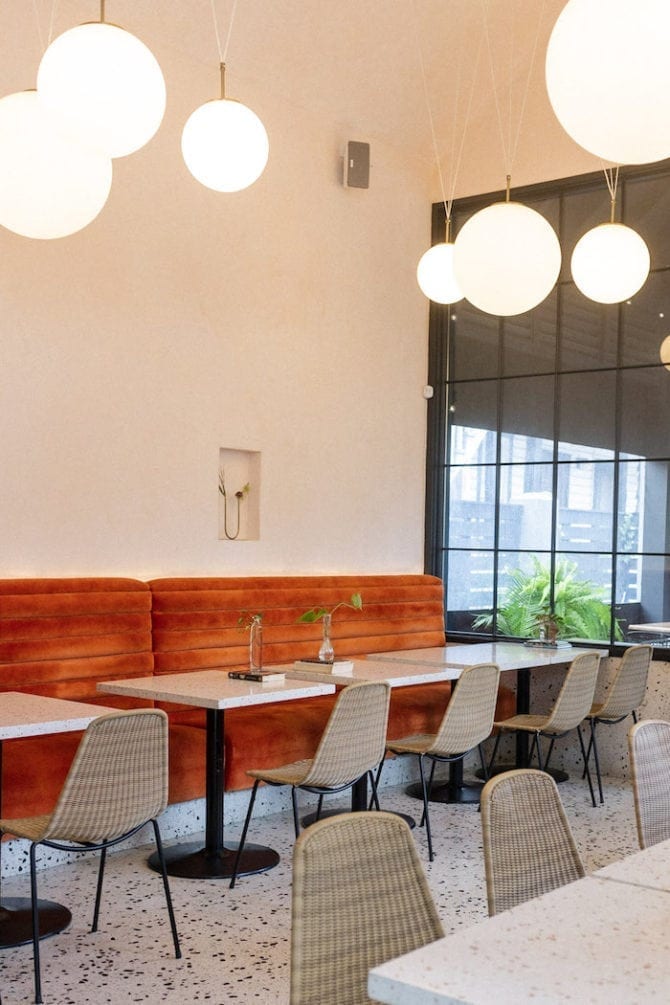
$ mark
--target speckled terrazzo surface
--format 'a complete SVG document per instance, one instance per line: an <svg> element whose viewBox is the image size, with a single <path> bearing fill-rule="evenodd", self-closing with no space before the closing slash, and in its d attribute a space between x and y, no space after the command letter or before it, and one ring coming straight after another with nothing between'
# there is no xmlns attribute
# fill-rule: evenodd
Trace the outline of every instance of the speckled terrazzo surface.
<svg viewBox="0 0 670 1005"><path fill-rule="evenodd" d="M241 879L232 892L224 881L170 880L184 957L174 960L160 878L146 867L144 849L117 852L109 857L99 933L90 934L97 862L92 855L39 873L39 895L68 905L74 918L68 930L41 942L44 1005L67 1005L139 1002L185 1004L203 1001L215 1005L258 1003L287 1005L289 972L290 859L293 837L289 811L253 820L249 839L275 847L282 857L279 866L268 873ZM424 830L415 831L417 844L447 934L487 917L479 817L476 807L433 804L431 812L436 859L428 864ZM628 784L605 779L605 807L592 808L585 783L577 779L561 784L560 792L588 872L616 861L637 848L632 795ZM0 951L0 989L4 1005L32 1002L32 949L27 946ZM383 790L382 806L418 815L418 804L397 787ZM4 879L2 892L7 896L29 896L27 874ZM231 827L229 837L237 837L238 827Z"/></svg>

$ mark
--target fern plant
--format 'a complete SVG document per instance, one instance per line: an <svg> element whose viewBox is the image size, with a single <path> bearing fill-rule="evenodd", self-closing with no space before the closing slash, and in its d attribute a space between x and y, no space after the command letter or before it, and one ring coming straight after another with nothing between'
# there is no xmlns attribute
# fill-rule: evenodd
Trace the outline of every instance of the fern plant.
<svg viewBox="0 0 670 1005"><path fill-rule="evenodd" d="M604 590L592 582L577 578L577 563L564 559L559 560L556 565L554 580L554 604L551 608L551 571L533 555L533 569L529 572L520 569L506 570L509 584L505 589L504 601L498 609L496 622L498 634L524 638L536 636L540 622L550 616L557 624L560 636L601 640L609 639L612 612L603 598ZM493 612L479 615L473 622L473 628L490 628L493 622ZM614 620L614 637L622 640L623 634L619 622Z"/></svg>

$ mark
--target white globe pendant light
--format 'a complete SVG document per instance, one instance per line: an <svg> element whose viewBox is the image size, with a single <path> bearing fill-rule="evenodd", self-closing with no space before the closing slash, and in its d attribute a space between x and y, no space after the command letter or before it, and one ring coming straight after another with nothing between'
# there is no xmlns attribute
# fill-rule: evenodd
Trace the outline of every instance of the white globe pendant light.
<svg viewBox="0 0 670 1005"><path fill-rule="evenodd" d="M557 19L548 44L546 60L546 80L549 97L557 117L568 134L585 149L603 159L620 164L637 164L653 162L670 156L670 4L664 0L570 0Z"/></svg>
<svg viewBox="0 0 670 1005"><path fill-rule="evenodd" d="M51 109L59 114L91 144L113 157L121 157L132 153L144 146L157 131L163 118L166 101L165 83L159 64L149 49L136 37L118 26L101 21L79 25L56 38L44 53L38 70L37 87L40 98Z"/></svg>
<svg viewBox="0 0 670 1005"><path fill-rule="evenodd" d="M463 299L464 294L456 278L454 270L454 243L446 241L434 245L423 254L417 266L417 280L420 288L424 295L434 302L442 304L453 304Z"/></svg>
<svg viewBox="0 0 670 1005"><path fill-rule="evenodd" d="M454 268L456 278L465 296L475 306L492 315L511 316L526 312L541 303L550 293L558 278L561 262L560 246L555 231L541 214L523 204L507 201L494 204L476 213L463 225L455 241Z"/></svg>
<svg viewBox="0 0 670 1005"><path fill-rule="evenodd" d="M209 101L196 109L190 116L183 129L181 144L183 158L189 171L202 185L219 192L235 192L247 188L259 178L265 168L269 154L269 143L267 133L260 119L251 109L239 102L225 97L224 77L225 65L221 63L221 98Z"/></svg>
<svg viewBox="0 0 670 1005"><path fill-rule="evenodd" d="M585 296L594 301L607 304L619 303L631 297L642 287L648 276L650 267L650 255L647 245L637 232L620 223L607 223L596 226L583 235L577 243L572 254L571 265L572 274L576 285Z"/></svg>
<svg viewBox="0 0 670 1005"><path fill-rule="evenodd" d="M112 183L112 163L109 157L98 150L89 148L63 130L61 121L45 108L34 90L10 94L0 100L0 224L13 232L30 238L49 239L64 237L79 231L93 220L105 205Z"/></svg>
<svg viewBox="0 0 670 1005"><path fill-rule="evenodd" d="M660 347L660 359L666 369L670 371L670 334L663 341Z"/></svg>

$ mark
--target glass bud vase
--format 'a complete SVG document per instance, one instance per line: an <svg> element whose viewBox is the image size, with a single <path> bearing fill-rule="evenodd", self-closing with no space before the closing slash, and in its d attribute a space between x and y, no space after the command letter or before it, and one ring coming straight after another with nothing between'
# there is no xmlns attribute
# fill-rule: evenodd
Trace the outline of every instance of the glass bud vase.
<svg viewBox="0 0 670 1005"><path fill-rule="evenodd" d="M252 671L262 669L262 623L260 617L254 617L251 622L249 630L249 669Z"/></svg>
<svg viewBox="0 0 670 1005"><path fill-rule="evenodd" d="M322 617L322 628L323 636L321 645L318 654L319 661L332 663L334 659L334 649L330 638L331 628L331 613L324 613Z"/></svg>

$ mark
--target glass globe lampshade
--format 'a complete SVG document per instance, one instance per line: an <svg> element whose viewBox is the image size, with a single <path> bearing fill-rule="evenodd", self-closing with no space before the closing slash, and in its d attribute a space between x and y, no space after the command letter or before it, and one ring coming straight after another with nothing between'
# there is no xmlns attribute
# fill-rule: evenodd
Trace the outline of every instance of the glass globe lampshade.
<svg viewBox="0 0 670 1005"><path fill-rule="evenodd" d="M635 231L624 225L616 223L607 223L595 227L582 236L575 246L571 261L573 280L582 293L590 299L602 303L618 303L634 295L646 281L650 267L650 255L646 243Z"/></svg>
<svg viewBox="0 0 670 1005"><path fill-rule="evenodd" d="M0 100L0 224L13 232L30 238L47 239L65 237L78 231L87 225L99 214L109 195L112 179L112 162L104 153L84 146L80 141L64 132L60 121L44 107L35 90L10 94Z"/></svg>
<svg viewBox="0 0 670 1005"><path fill-rule="evenodd" d="M670 370L670 335L665 338L660 347L660 359L667 370Z"/></svg>
<svg viewBox="0 0 670 1005"><path fill-rule="evenodd" d="M223 98L208 101L193 112L184 126L181 144L183 158L191 174L204 186L219 192L235 192L248 187L260 177L267 163L269 152L269 141L263 124L256 114L244 104L231 99Z"/></svg>
<svg viewBox="0 0 670 1005"><path fill-rule="evenodd" d="M163 118L166 102L165 82L159 65L152 53L140 40L120 27L103 22L81 24L56 38L44 53L38 70L37 87L40 98L48 107L64 117L89 143L113 157L125 156L144 146L157 131Z"/></svg>
<svg viewBox="0 0 670 1005"><path fill-rule="evenodd" d="M548 221L535 210L515 202L501 202L492 205L474 214L461 228L455 241L454 272L465 297L476 307L492 315L511 316L526 312L541 303L551 291L558 277L561 263L561 252L558 238Z"/></svg>
<svg viewBox="0 0 670 1005"><path fill-rule="evenodd" d="M559 16L551 33L546 56L546 84L551 104L562 126L577 143L600 158L620 164L638 164L656 161L670 156L670 6L666 0L600 0L569 0Z"/></svg>
<svg viewBox="0 0 670 1005"><path fill-rule="evenodd" d="M442 242L433 246L424 253L417 266L417 280L420 288L424 295L434 302L442 304L454 304L461 300L464 295L456 279L454 272L454 242Z"/></svg>

